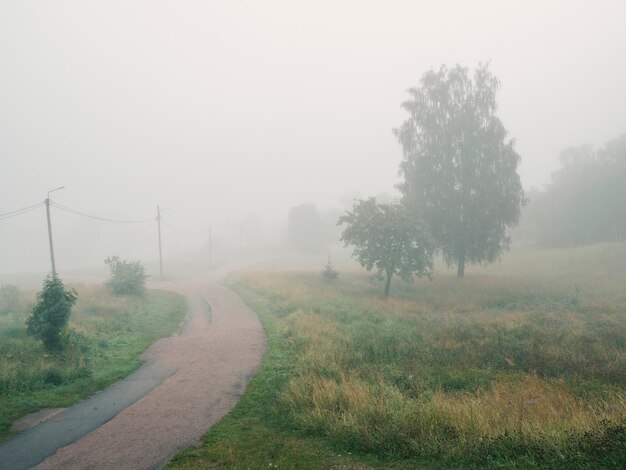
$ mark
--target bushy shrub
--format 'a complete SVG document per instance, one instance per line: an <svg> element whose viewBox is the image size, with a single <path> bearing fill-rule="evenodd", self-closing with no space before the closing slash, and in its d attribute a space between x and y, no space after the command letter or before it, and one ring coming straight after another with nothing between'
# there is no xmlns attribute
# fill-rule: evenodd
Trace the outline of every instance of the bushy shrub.
<svg viewBox="0 0 626 470"><path fill-rule="evenodd" d="M105 259L105 264L109 265L111 272L111 279L107 282L107 286L112 290L115 295L123 296L130 295L143 295L145 291L145 281L149 276L145 274L145 267L138 261L121 260L116 256L112 256Z"/></svg>
<svg viewBox="0 0 626 470"><path fill-rule="evenodd" d="M63 283L59 277L55 275L48 275L44 281L42 290L37 295L37 302L33 309L31 314L27 320L27 330L28 334L33 335L42 340L44 347L48 350L54 351L62 348L62 337L68 322L72 308L78 296L75 291L66 289Z"/></svg>

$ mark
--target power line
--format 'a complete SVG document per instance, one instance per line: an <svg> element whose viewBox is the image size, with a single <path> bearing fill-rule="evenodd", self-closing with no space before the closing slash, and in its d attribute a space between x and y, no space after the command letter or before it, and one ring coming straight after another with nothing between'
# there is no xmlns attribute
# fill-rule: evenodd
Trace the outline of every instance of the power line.
<svg viewBox="0 0 626 470"><path fill-rule="evenodd" d="M92 215L80 212L52 201L53 206L70 213L84 217L107 222L127 224L134 224L141 223L153 222L157 219L153 217L148 219L134 220L125 220L113 219L97 216Z"/></svg>
<svg viewBox="0 0 626 470"><path fill-rule="evenodd" d="M5 213L1 214L0 215L0 220L2 220L21 215L25 213L35 209L43 205L44 204L43 202L39 202L39 203L20 209Z"/></svg>
<svg viewBox="0 0 626 470"><path fill-rule="evenodd" d="M183 231L176 228L162 221L161 222L162 224L169 229L180 234L186 235L189 236L194 236L194 234Z"/></svg>

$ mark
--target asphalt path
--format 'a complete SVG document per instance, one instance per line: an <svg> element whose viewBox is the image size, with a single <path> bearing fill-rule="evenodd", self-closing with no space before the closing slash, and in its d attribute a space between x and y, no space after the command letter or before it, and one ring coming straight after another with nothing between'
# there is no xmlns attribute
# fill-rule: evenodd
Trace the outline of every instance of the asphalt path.
<svg viewBox="0 0 626 470"><path fill-rule="evenodd" d="M31 468L55 453L58 449L74 442L111 419L121 411L144 396L177 370L158 366L154 364L146 364L126 378L110 386L104 390L56 415L42 423L23 432L0 447L0 469L20 470Z"/></svg>
<svg viewBox="0 0 626 470"><path fill-rule="evenodd" d="M188 313L179 333L157 341L142 356L145 364L131 375L4 443L0 448L0 470L15 470L35 467L39 469L150 469L163 467L179 450L198 443L202 435L234 406L245 390L247 383L257 370L266 347L266 338L258 318L236 294L216 282L216 276L193 280L194 281L162 283L153 286L181 293L187 298Z"/></svg>

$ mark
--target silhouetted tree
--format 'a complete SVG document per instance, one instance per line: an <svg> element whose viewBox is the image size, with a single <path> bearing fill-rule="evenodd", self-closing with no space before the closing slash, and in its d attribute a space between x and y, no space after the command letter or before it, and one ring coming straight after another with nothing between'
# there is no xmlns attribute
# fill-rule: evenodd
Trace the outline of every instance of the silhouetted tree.
<svg viewBox="0 0 626 470"><path fill-rule="evenodd" d="M297 251L303 253L316 253L320 251L324 248L324 233L321 216L315 205L308 203L291 208L288 214L287 231L287 240L290 246Z"/></svg>
<svg viewBox="0 0 626 470"><path fill-rule="evenodd" d="M507 227L517 224L524 197L517 169L520 158L514 147L514 140L506 138L508 134L497 115L496 93L499 87L498 79L488 71L488 65L479 65L471 78L467 69L458 65L452 68L442 67L437 71L430 71L423 75L419 87L407 90L412 98L401 105L411 115L395 133L403 148L404 158L400 167L404 180L399 186L407 206L422 213L443 256L448 265L456 263L458 276L463 277L466 263L484 263L494 261L510 243L507 233Z"/></svg>
<svg viewBox="0 0 626 470"><path fill-rule="evenodd" d="M560 153L561 168L552 174L552 181L548 188L531 201L530 205L535 217L538 244L548 246L565 246L624 240L626 236L626 133L609 142L597 152L589 145L567 148Z"/></svg>

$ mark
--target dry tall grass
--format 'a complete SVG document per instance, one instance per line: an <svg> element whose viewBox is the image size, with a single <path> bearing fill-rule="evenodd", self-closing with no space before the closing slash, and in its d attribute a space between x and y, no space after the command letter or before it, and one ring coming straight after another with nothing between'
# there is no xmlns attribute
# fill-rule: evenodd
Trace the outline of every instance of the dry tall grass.
<svg viewBox="0 0 626 470"><path fill-rule="evenodd" d="M625 278L626 266L612 264L609 272L603 270L604 260L587 259L589 281L581 288L579 271L567 276L567 266L585 264L575 257L588 258L599 253L587 249L546 256L552 266L538 269L542 276L517 275L514 262L508 272L472 274L461 282L447 275L409 285L397 284L395 296L385 301L379 297L379 286L367 276L342 274L339 282L329 287L311 273L251 273L239 276L239 285L260 297L284 332L284 341L293 353L294 372L280 395L281 404L299 428L357 449L403 455L485 455L498 446L530 452L540 450L551 455L572 455L586 452L584 441L611 431L622 444L626 422L626 317L622 282ZM626 253L626 246L617 245L617 257Z"/></svg>

